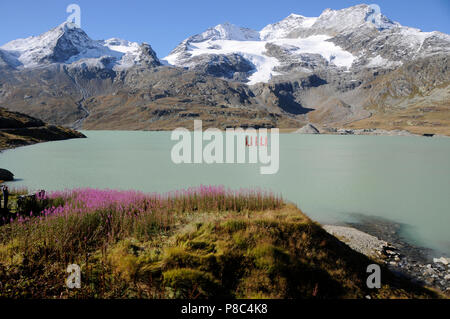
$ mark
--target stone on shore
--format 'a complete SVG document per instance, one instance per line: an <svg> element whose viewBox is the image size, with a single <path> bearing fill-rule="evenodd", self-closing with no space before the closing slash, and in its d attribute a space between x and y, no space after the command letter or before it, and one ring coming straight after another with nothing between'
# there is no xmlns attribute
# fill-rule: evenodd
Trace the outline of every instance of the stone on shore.
<svg viewBox="0 0 450 319"><path fill-rule="evenodd" d="M442 263L440 264L448 265L450 260L448 258L442 257L440 258L433 258L433 262L436 263Z"/></svg>
<svg viewBox="0 0 450 319"><path fill-rule="evenodd" d="M10 181L14 180L14 174L9 171L5 169L0 168L0 180L3 181Z"/></svg>

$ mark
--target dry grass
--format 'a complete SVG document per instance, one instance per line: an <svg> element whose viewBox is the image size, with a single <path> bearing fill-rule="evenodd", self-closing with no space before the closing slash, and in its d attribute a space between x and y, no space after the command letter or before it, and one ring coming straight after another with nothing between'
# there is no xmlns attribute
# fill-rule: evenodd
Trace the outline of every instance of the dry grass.
<svg viewBox="0 0 450 319"><path fill-rule="evenodd" d="M437 134L450 136L450 105L445 105L430 107L417 105L417 106L395 110L391 110L388 112L379 112L373 115L372 117L351 123L346 126L346 128L356 129L375 128L390 130L406 130L414 134Z"/></svg>

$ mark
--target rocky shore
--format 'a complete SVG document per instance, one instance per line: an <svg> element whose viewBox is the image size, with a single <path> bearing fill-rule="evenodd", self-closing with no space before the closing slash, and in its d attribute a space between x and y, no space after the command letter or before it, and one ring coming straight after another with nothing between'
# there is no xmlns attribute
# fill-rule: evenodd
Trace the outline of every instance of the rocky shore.
<svg viewBox="0 0 450 319"><path fill-rule="evenodd" d="M442 257L432 257L434 252L429 249L414 246L404 241L399 234L399 225L388 221L366 217L357 223L349 223L345 225L323 225L325 230L347 244L353 249L378 261L383 263L393 272L402 277L408 278L413 282L437 289L450 296L450 258Z"/></svg>
<svg viewBox="0 0 450 319"><path fill-rule="evenodd" d="M343 128L339 128L323 126L316 126L310 123L299 129L290 131L290 132L300 134L319 134L342 135L362 135L385 136L414 136L437 137L447 137L449 136L438 134L415 134L410 132L406 130L394 129L396 130L388 130L376 128L358 129Z"/></svg>
<svg viewBox="0 0 450 319"><path fill-rule="evenodd" d="M342 128L336 129L332 128L334 129L329 129L329 133L333 134L344 135L365 135L386 136L418 136L420 135L413 134L405 130L392 130L390 131L382 129L346 129Z"/></svg>
<svg viewBox="0 0 450 319"><path fill-rule="evenodd" d="M297 130L293 131L293 133L304 134L320 134L343 135L362 135L385 136L415 136L438 137L446 137L446 135L432 134L414 134L406 130L398 130L400 129L392 130L388 130L375 128L359 129L340 128L328 127L325 126L321 127L317 127L310 123Z"/></svg>
<svg viewBox="0 0 450 319"><path fill-rule="evenodd" d="M398 130L400 129L393 130L389 130L373 128L365 129L350 129L340 128L338 129L329 129L327 134L350 135L362 135L385 136L413 136L436 137L447 137L449 136L438 134L429 133L419 134L415 134L410 132L406 130Z"/></svg>

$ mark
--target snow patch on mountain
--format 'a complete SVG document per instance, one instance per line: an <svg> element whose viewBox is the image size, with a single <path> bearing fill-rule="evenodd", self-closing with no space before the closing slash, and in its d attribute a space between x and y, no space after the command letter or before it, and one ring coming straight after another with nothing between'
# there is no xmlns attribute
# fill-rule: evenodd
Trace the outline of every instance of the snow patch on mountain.
<svg viewBox="0 0 450 319"><path fill-rule="evenodd" d="M279 63L277 59L273 57L269 57L264 55L266 41L247 41L225 40L220 40L214 41L210 40L210 41L192 44L192 48L189 52L192 57L207 54L221 54L238 53L248 60L254 65L256 70L249 78L249 84L268 81L272 76L273 68ZM173 63L178 63L176 59Z"/></svg>
<svg viewBox="0 0 450 319"><path fill-rule="evenodd" d="M280 73L273 71L275 67L282 64L277 58L266 55L266 44L270 43L287 49L293 54L301 54L305 53L318 54L322 55L327 61L335 66L349 68L352 64L355 58L352 54L342 49L329 41L330 37L325 35L315 35L304 39L300 38L295 39L283 38L270 41L248 41L226 40L209 40L204 42L194 43L190 43L188 53L188 60L194 57L207 54L224 55L234 53L238 53L246 59L250 61L255 67L255 71L248 79L250 84L269 81L272 77ZM184 60L182 52L167 56L164 60L173 65L181 65L190 68L189 61Z"/></svg>
<svg viewBox="0 0 450 319"><path fill-rule="evenodd" d="M136 54L139 50L140 45L136 42L132 42L125 40L117 38L113 38L103 41L101 41L102 45L103 45L109 48L110 50L123 53L126 54L132 53Z"/></svg>
<svg viewBox="0 0 450 319"><path fill-rule="evenodd" d="M324 35L315 35L305 38L290 39L288 38L271 41L271 43L282 46L290 46L292 53L297 54L309 53L312 54L319 54L325 58L330 63L340 67L350 68L355 58L355 56L339 47L332 42L327 40L331 39L331 37Z"/></svg>
<svg viewBox="0 0 450 319"><path fill-rule="evenodd" d="M430 37L436 34L438 32L423 32L419 29L407 27L403 27L400 29L400 33L405 43L407 43L412 47L418 47L417 52L418 50L419 52L422 47L425 40Z"/></svg>
<svg viewBox="0 0 450 319"><path fill-rule="evenodd" d="M377 55L369 60L369 61L366 65L366 67L371 68L383 67L385 68L402 66L400 65L404 64L400 61L391 61L382 57L379 55Z"/></svg>

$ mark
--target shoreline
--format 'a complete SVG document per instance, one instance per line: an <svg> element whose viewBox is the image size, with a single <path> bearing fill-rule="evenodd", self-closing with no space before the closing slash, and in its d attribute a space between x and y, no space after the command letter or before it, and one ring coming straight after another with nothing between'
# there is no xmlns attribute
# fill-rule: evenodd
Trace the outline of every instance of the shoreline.
<svg viewBox="0 0 450 319"><path fill-rule="evenodd" d="M427 133L421 134L417 134L404 130L387 130L374 128L368 129L348 129L342 128L330 129L321 129L317 134L311 133L305 133L297 132L302 128L278 128L280 134L290 134L313 135L330 135L347 136L351 135L360 136L399 136L422 137L445 138L449 138L450 135L438 134L431 134L431 136L425 135ZM116 130L94 129L80 129L79 132L86 131L114 131L121 132L119 131L130 132L169 132L173 129L140 130ZM195 130L187 128L189 132L193 132ZM266 130L275 129L276 127L270 127ZM260 128L255 128L256 131ZM234 128L240 128L239 126ZM204 131L208 128L206 128L202 131Z"/></svg>
<svg viewBox="0 0 450 319"><path fill-rule="evenodd" d="M353 249L377 261L381 262L391 271L401 277L409 279L411 282L436 289L449 296L450 296L450 258L437 256L432 249L415 246L404 241L398 233L399 225L385 220L380 224L376 225L377 219L366 218L359 223L329 224L321 225L327 232L336 237Z"/></svg>
<svg viewBox="0 0 450 319"><path fill-rule="evenodd" d="M286 133L306 134L329 135L349 135L382 136L404 136L427 137L432 137L436 138L445 137L450 137L449 135L433 133L426 133L425 131L422 133L413 133L407 130L403 129L399 129L389 130L378 128L369 128L357 129L338 127L339 128L331 127L324 127L320 126L316 127L312 127L319 132L316 133L306 132L305 133L301 132L301 129L280 129L280 132L284 131Z"/></svg>
<svg viewBox="0 0 450 319"><path fill-rule="evenodd" d="M374 129L375 130L369 129L355 130L339 129L336 131L323 131L319 133L314 134L310 133L304 133L296 132L300 129L296 128L280 128L279 130L280 134L288 134L311 135L319 135L342 136L397 136L416 137L439 138L450 138L450 136L445 135L435 134L431 136L427 136L418 134L414 134L407 131L389 131ZM0 153L5 151L38 144L51 142L58 141L69 140L79 138L81 137L71 137L62 139L54 140L28 141L26 143L14 145L9 145L9 147L4 147L0 146ZM87 132L91 131L94 132L98 131L131 132L169 132L172 130L108 130L98 129L85 130L81 129L76 131L83 134L82 131ZM189 132L193 132L193 130L189 130ZM88 138L85 135L84 138Z"/></svg>

